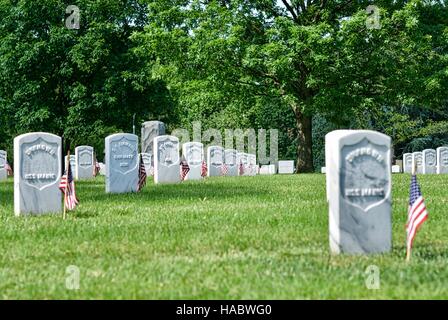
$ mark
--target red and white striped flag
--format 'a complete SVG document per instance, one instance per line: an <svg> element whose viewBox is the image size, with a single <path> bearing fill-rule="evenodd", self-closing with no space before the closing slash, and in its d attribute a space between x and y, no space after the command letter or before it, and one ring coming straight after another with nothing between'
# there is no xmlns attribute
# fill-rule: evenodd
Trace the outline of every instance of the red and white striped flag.
<svg viewBox="0 0 448 320"><path fill-rule="evenodd" d="M94 155L94 167L93 176L96 177L99 173L101 169L101 168L97 160L96 155L95 153Z"/></svg>
<svg viewBox="0 0 448 320"><path fill-rule="evenodd" d="M228 166L226 164L222 164L221 169L221 174L222 176L226 176L228 173Z"/></svg>
<svg viewBox="0 0 448 320"><path fill-rule="evenodd" d="M13 171L9 163L8 162L7 160L6 162L6 166L5 164L6 171L8 176L13 176Z"/></svg>
<svg viewBox="0 0 448 320"><path fill-rule="evenodd" d="M79 201L76 196L75 184L71 170L71 166L69 164L68 167L65 172L60 181L59 188L64 194L64 201L66 209L71 210L73 210L79 202Z"/></svg>
<svg viewBox="0 0 448 320"><path fill-rule="evenodd" d="M410 191L410 197L408 214L408 218L406 226L407 236L407 258L409 261L414 239L416 234L416 233L425 220L426 221L428 217L428 213L426 207L424 199L421 192L420 187L418 183L416 174L414 173L412 176Z"/></svg>
<svg viewBox="0 0 448 320"><path fill-rule="evenodd" d="M240 162L239 169L239 174L240 176L244 175L244 166L242 162Z"/></svg>
<svg viewBox="0 0 448 320"><path fill-rule="evenodd" d="M205 161L202 161L201 171L201 175L202 177L206 177L207 175L207 165Z"/></svg>
<svg viewBox="0 0 448 320"><path fill-rule="evenodd" d="M180 164L180 171L181 181L184 181L186 177L190 170L190 168L186 160L182 160Z"/></svg>
<svg viewBox="0 0 448 320"><path fill-rule="evenodd" d="M137 188L137 192L139 192L145 187L146 183L147 176L145 166L142 157L140 153L139 160L139 179Z"/></svg>

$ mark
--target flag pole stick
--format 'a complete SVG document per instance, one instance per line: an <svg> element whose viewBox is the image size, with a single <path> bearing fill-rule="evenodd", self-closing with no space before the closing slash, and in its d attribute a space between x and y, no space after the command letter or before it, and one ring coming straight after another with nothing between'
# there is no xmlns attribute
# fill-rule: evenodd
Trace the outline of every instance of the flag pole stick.
<svg viewBox="0 0 448 320"><path fill-rule="evenodd" d="M409 245L409 248L407 243L406 261L409 262L411 258L411 251L412 249ZM417 174L417 163L415 160L414 163L412 167L412 174L413 176Z"/></svg>
<svg viewBox="0 0 448 320"><path fill-rule="evenodd" d="M67 190L67 186L64 193L64 198L63 215L63 220L67 219L66 218L66 204ZM67 169L70 164L70 150L68 150L67 156L67 160L65 161L66 165L65 169L66 169L68 173L68 171ZM66 178L68 179L68 177ZM68 182L68 180L66 181Z"/></svg>

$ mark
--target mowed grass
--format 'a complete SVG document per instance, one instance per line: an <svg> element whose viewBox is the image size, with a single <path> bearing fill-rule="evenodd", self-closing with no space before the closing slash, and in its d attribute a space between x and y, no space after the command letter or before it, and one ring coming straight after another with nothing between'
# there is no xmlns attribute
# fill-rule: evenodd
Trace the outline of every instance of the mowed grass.
<svg viewBox="0 0 448 320"><path fill-rule="evenodd" d="M393 251L388 254L369 256L330 256L328 241L328 216L325 192L325 175L305 175L214 178L199 182L188 182L176 185L148 185L141 194L105 195L103 177L76 185L81 204L64 222L60 214L35 217L15 217L13 213L13 179L0 183L0 298L7 299L375 299L448 298L448 176L421 176L420 180L429 210L430 217L417 236L413 257L410 263L405 262L405 225L410 177L396 174L393 179ZM380 269L380 290L370 290L366 287L367 269L372 264ZM68 290L65 280L72 275L66 268L73 265L80 269L80 290Z"/></svg>

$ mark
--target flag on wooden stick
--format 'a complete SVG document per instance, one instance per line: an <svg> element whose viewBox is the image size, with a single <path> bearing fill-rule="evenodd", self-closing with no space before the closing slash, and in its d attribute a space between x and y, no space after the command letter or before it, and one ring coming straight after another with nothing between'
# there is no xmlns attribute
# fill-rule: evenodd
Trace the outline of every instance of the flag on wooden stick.
<svg viewBox="0 0 448 320"><path fill-rule="evenodd" d="M61 178L59 186L59 189L63 192L64 196L64 219L65 217L65 213L66 209L69 210L73 210L79 202L76 195L75 183L73 177L70 164L68 162L68 165L66 165L67 169L65 170L64 174ZM70 159L70 155L68 153L68 159Z"/></svg>
<svg viewBox="0 0 448 320"><path fill-rule="evenodd" d="M410 193L410 197L408 214L408 218L406 226L407 236L407 252L406 256L409 261L411 254L411 252L416 233L425 220L426 221L428 217L428 214L423 196L422 195L420 187L417 180L417 177L414 170L411 180Z"/></svg>
<svg viewBox="0 0 448 320"><path fill-rule="evenodd" d="M5 170L6 168L7 176L13 176L13 171L8 161L6 161Z"/></svg>
<svg viewBox="0 0 448 320"><path fill-rule="evenodd" d="M99 173L101 169L101 168L97 160L96 155L95 153L94 155L94 161L93 176L96 177Z"/></svg>
<svg viewBox="0 0 448 320"><path fill-rule="evenodd" d="M244 175L244 166L242 162L240 162L239 169L239 174L240 176Z"/></svg>
<svg viewBox="0 0 448 320"><path fill-rule="evenodd" d="M145 187L146 183L147 176L145 167L142 156L140 153L139 160L139 179L138 183L137 192L139 192Z"/></svg>
<svg viewBox="0 0 448 320"><path fill-rule="evenodd" d="M184 181L186 177L190 170L190 168L186 160L182 160L180 164L180 171L181 181Z"/></svg>
<svg viewBox="0 0 448 320"><path fill-rule="evenodd" d="M201 171L201 175L202 177L206 177L207 175L207 165L205 161L202 161Z"/></svg>

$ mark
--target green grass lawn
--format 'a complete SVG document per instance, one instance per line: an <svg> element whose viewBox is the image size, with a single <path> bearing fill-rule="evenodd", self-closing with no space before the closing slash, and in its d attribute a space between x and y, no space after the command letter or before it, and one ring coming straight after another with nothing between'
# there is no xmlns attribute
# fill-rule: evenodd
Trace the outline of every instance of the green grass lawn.
<svg viewBox="0 0 448 320"><path fill-rule="evenodd" d="M393 251L389 254L370 256L330 256L328 241L328 216L325 192L325 175L267 176L207 179L203 182L188 182L177 185L148 185L141 194L105 195L103 178L77 184L77 192L82 204L64 221L60 215L20 218L13 215L13 179L0 183L0 298L11 299L219 299L368 299L448 298L448 176L421 176L420 181L428 206L430 217L417 236L411 263L405 263L405 225L410 177L406 175L395 175L393 182ZM369 290L366 286L366 268L372 264L380 267L380 290ZM67 268L71 264L80 269L80 290L66 289Z"/></svg>

